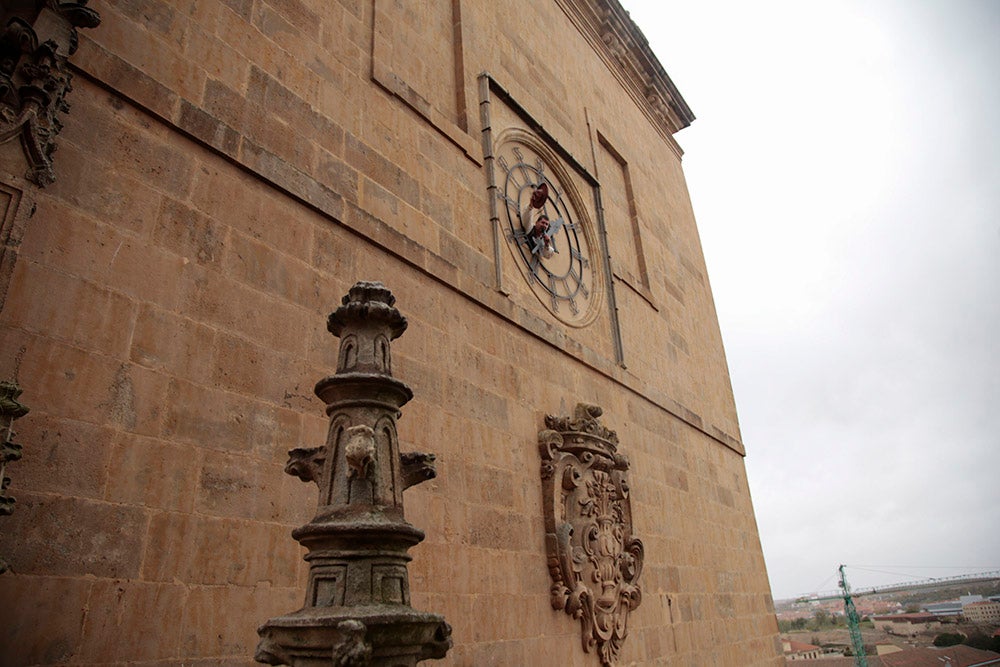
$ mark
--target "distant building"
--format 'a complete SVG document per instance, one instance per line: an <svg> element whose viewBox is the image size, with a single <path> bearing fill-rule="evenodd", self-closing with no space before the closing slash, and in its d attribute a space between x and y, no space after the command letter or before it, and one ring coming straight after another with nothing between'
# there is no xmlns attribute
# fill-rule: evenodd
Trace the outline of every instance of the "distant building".
<svg viewBox="0 0 1000 667"><path fill-rule="evenodd" d="M890 634L901 636L913 636L939 628L941 624L940 620L933 614L925 613L912 613L910 614L899 614L884 616L873 616L872 620L876 630L882 630Z"/></svg>
<svg viewBox="0 0 1000 667"><path fill-rule="evenodd" d="M964 606L962 610L966 620L972 623L983 624L1000 624L1000 602L989 600L981 600Z"/></svg>
<svg viewBox="0 0 1000 667"><path fill-rule="evenodd" d="M794 640L782 638L782 647L785 658L790 661L795 660L806 660L818 658L823 653L823 649L819 646L796 641Z"/></svg>
<svg viewBox="0 0 1000 667"><path fill-rule="evenodd" d="M971 604L982 601L984 598L980 595L965 595L956 600L943 602L926 604L921 606L922 611L941 617L948 616L960 616L963 612L963 608Z"/></svg>
<svg viewBox="0 0 1000 667"><path fill-rule="evenodd" d="M1000 654L990 651L985 651L962 645L944 648L918 648L904 649L875 656L867 656L868 667L988 667L1000 665ZM803 667L854 667L854 659L849 657L824 657L813 660L802 661Z"/></svg>
<svg viewBox="0 0 1000 667"><path fill-rule="evenodd" d="M856 663L854 657L840 656L824 656L819 658L800 662L805 667L855 667ZM867 660L869 667L885 667L880 658L875 656L868 656Z"/></svg>
<svg viewBox="0 0 1000 667"><path fill-rule="evenodd" d="M880 656L892 653L896 653L905 650L900 647L894 644L886 642L876 644L876 654Z"/></svg>
<svg viewBox="0 0 1000 667"><path fill-rule="evenodd" d="M1000 654L990 651L979 650L965 645L959 645L951 647L941 648L932 647L907 649L879 656L883 667L983 667L995 665L1000 665Z"/></svg>
<svg viewBox="0 0 1000 667"><path fill-rule="evenodd" d="M962 612L962 603L958 601L950 601L946 602L927 604L922 606L922 610L928 613L938 616L959 616Z"/></svg>

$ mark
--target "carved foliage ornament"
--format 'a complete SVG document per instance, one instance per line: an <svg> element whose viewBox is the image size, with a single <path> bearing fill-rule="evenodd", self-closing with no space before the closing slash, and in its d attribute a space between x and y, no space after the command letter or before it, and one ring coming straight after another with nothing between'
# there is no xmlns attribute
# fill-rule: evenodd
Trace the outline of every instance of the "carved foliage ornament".
<svg viewBox="0 0 1000 667"><path fill-rule="evenodd" d="M78 40L76 28L94 28L101 22L98 13L86 6L87 0L72 2L46 0L33 3L22 3L13 9L3 9L0 30L0 143L19 138L29 166L25 178L43 188L55 180L51 157L56 148L55 137L63 127L58 114L69 112L66 95L72 90L67 58L75 52Z"/></svg>
<svg viewBox="0 0 1000 667"><path fill-rule="evenodd" d="M545 502L546 546L551 579L551 603L554 609L562 610L581 621L583 649L588 652L596 650L603 666L615 664L627 633L627 615L641 603L641 593L638 582L643 562L643 544L632 533L632 522L627 475L629 464L626 457L617 452L618 436L598 422L602 408L578 403L573 417L545 416L546 429L538 434Z"/></svg>
<svg viewBox="0 0 1000 667"><path fill-rule="evenodd" d="M0 516L10 515L14 511L15 498L7 494L7 488L11 480L5 475L7 463L19 460L22 455L22 446L13 442L14 432L12 426L14 421L22 417L29 412L28 408L17 401L22 390L15 382L4 381L0 383ZM4 560L0 557L0 574L4 573L8 568Z"/></svg>

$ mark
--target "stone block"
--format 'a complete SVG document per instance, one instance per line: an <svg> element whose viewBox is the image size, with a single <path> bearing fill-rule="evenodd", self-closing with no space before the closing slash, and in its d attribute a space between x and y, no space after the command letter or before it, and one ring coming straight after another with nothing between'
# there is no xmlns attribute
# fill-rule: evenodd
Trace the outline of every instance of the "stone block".
<svg viewBox="0 0 1000 667"><path fill-rule="evenodd" d="M10 335L14 343L9 349L19 349L17 360L20 364L19 372L22 378L32 378L31 387L27 392L32 396L31 407L44 412L56 414L66 418L92 421L96 415L106 414L106 399L116 371L114 363L106 357L88 354L84 350L24 332L19 336Z"/></svg>
<svg viewBox="0 0 1000 667"><path fill-rule="evenodd" d="M151 128L132 106L126 105L118 96L92 96L74 110L74 121L66 126L64 133L65 139L93 155L100 155L110 168L119 173L127 174L157 190L170 193L186 193L189 189L193 173L191 163L182 150L183 144L169 135L159 136L158 128Z"/></svg>
<svg viewBox="0 0 1000 667"><path fill-rule="evenodd" d="M82 35L79 50L74 61L84 70L98 79L107 82L112 88L137 101L145 107L166 117L177 102L178 94L137 67L88 37Z"/></svg>
<svg viewBox="0 0 1000 667"><path fill-rule="evenodd" d="M469 541L470 545L491 549L514 550L524 549L529 546L528 535L528 528L520 515L496 509L486 505L470 505L470 511L469 518L470 522Z"/></svg>
<svg viewBox="0 0 1000 667"><path fill-rule="evenodd" d="M158 660L178 660L180 626L173 617L177 609L184 608L188 593L185 586L178 584L149 583L131 580L103 579L93 582L77 660L86 663L125 662L129 664ZM126 636L130 641L121 641Z"/></svg>
<svg viewBox="0 0 1000 667"><path fill-rule="evenodd" d="M0 625L0 646L2 650L2 663L10 665L24 665L68 663L79 657L79 647L93 581L77 577L29 576L9 572L0 577L0 597L4 602L4 623ZM38 628L44 628L44 632L38 632Z"/></svg>
<svg viewBox="0 0 1000 667"><path fill-rule="evenodd" d="M194 382L208 383L211 376L211 362L217 333L214 329L168 311L151 306L142 306L139 311L131 339L130 360L149 369L166 373Z"/></svg>
<svg viewBox="0 0 1000 667"><path fill-rule="evenodd" d="M202 28L212 29L212 25L202 26L198 21L190 21L186 29L186 43L184 47L184 54L205 68L207 77L206 87L214 81L221 81L232 89L242 90L246 83L250 68L250 61L230 45ZM232 124L235 128L238 124Z"/></svg>
<svg viewBox="0 0 1000 667"><path fill-rule="evenodd" d="M57 493L81 498L102 499L112 456L114 431L106 427L86 422L54 416L32 409L30 413L16 423L17 441L25 447L12 478L11 491L17 496L23 491L39 493ZM14 473L14 468L7 473Z"/></svg>
<svg viewBox="0 0 1000 667"><path fill-rule="evenodd" d="M237 131L222 121L183 99L180 104L180 113L176 121L178 125L195 138L206 143L226 155L235 157L238 151L239 143L239 135Z"/></svg>
<svg viewBox="0 0 1000 667"><path fill-rule="evenodd" d="M142 546L145 535L146 514L142 509L76 498L24 493L18 493L16 511L4 520L4 526L0 534L0 553L4 554L13 573L56 576L136 577L141 566Z"/></svg>
<svg viewBox="0 0 1000 667"><path fill-rule="evenodd" d="M87 35L97 44L126 62L133 64L145 74L179 96L190 100L197 99L197 94L206 75L196 62L184 58L179 43L170 43L154 38L142 22L136 22L121 14L118 8L105 4L101 9L103 17L101 28Z"/></svg>
<svg viewBox="0 0 1000 667"><path fill-rule="evenodd" d="M259 241L234 233L231 238L226 260L226 272L247 285L270 293L286 302L299 305L313 311L321 311L326 302L325 287L319 272L306 263L277 251Z"/></svg>
<svg viewBox="0 0 1000 667"><path fill-rule="evenodd" d="M283 350L290 354L300 354L306 349L305 330L311 325L307 321L307 312L295 305L284 302L253 289L227 276L200 267L188 266L190 277L184 283L185 308L181 314L214 327L243 336L266 347Z"/></svg>
<svg viewBox="0 0 1000 667"><path fill-rule="evenodd" d="M153 237L154 242L188 261L196 262L203 265L221 268L224 251L228 238L228 229L211 217L204 215L176 200L164 198L157 214Z"/></svg>
<svg viewBox="0 0 1000 667"><path fill-rule="evenodd" d="M264 518L263 508L275 502L277 498L270 498L272 486L266 473L276 476L279 472L276 465L262 465L262 461L242 455L207 450L198 478L196 510L200 513L212 515L253 519Z"/></svg>
<svg viewBox="0 0 1000 667"><path fill-rule="evenodd" d="M156 435L162 431L169 378L161 374L134 364L122 363L116 369L104 401L100 404L106 419L126 431L148 435Z"/></svg>
<svg viewBox="0 0 1000 667"><path fill-rule="evenodd" d="M121 231L98 221L78 208L58 199L42 197L28 227L19 253L22 258L88 281L105 280L116 250L127 238Z"/></svg>
<svg viewBox="0 0 1000 667"><path fill-rule="evenodd" d="M134 317L135 306L129 299L89 282L85 282L68 275L29 261L20 261L15 267L4 311L5 317L10 324L28 331L37 332L65 341L82 349L122 357Z"/></svg>
<svg viewBox="0 0 1000 667"><path fill-rule="evenodd" d="M253 524L239 519L199 516L186 513L163 512L154 514L150 523L149 536L144 557L142 575L145 580L170 583L175 580L188 585L225 586L252 586L267 584L279 587L294 587L297 581L297 565L301 557L300 549L289 537L289 526L276 524Z"/></svg>
<svg viewBox="0 0 1000 667"><path fill-rule="evenodd" d="M179 278L183 272L187 259L148 245L145 241L136 239L127 239L117 244L111 261L108 265L106 283L111 289L134 301L141 303L151 303L167 309L175 309L179 307L182 293L182 284Z"/></svg>
<svg viewBox="0 0 1000 667"><path fill-rule="evenodd" d="M194 506L197 476L202 453L195 447L153 438L123 433L117 437L111 458L113 473L108 475L106 499L112 502L151 508L190 512Z"/></svg>
<svg viewBox="0 0 1000 667"><path fill-rule="evenodd" d="M357 171L342 160L324 150L319 150L317 156L317 166L316 173L318 178L329 187L340 194L345 198L356 202L359 198L358 176Z"/></svg>
<svg viewBox="0 0 1000 667"><path fill-rule="evenodd" d="M181 654L199 656L249 656L253 654L258 640L254 625L245 623L243 619L252 618L265 619L301 605L302 591L290 588L274 588L265 585L257 587L233 586L192 586L179 619L181 630Z"/></svg>
<svg viewBox="0 0 1000 667"><path fill-rule="evenodd" d="M340 228L330 225L317 225L315 229L314 246L310 260L312 265L323 274L328 286L331 278L347 281L346 277L356 275L355 262L355 242ZM323 342L335 348L336 344L330 344L328 333L321 327L315 328L324 334ZM327 293L328 300L334 298Z"/></svg>
<svg viewBox="0 0 1000 667"><path fill-rule="evenodd" d="M308 3L297 0L278 0L272 4L273 11L302 33L302 35L313 41L318 40L321 24L320 15L310 8Z"/></svg>
<svg viewBox="0 0 1000 667"><path fill-rule="evenodd" d="M356 137L348 134L345 138L345 160L353 168L370 178L381 187L413 208L419 210L420 206L420 188L418 182L401 168Z"/></svg>
<svg viewBox="0 0 1000 667"><path fill-rule="evenodd" d="M91 150L66 140L60 142L60 158L67 165L60 169L59 178L45 191L48 195L61 199L100 220L114 220L116 227L142 235L151 227L154 217L149 213L158 209L161 194L127 172L115 171L113 166L101 160L93 159Z"/></svg>
<svg viewBox="0 0 1000 667"><path fill-rule="evenodd" d="M288 389L301 375L301 367L283 355L230 334L220 333L215 337L211 362L211 384L231 392L275 403L282 401Z"/></svg>
<svg viewBox="0 0 1000 667"><path fill-rule="evenodd" d="M516 499L515 492L514 475L510 472L492 467L484 466L473 469L468 490L473 494L470 500L486 505L499 508L512 508Z"/></svg>
<svg viewBox="0 0 1000 667"><path fill-rule="evenodd" d="M299 446L301 421L298 413L246 397L174 379L170 381L169 390L172 399L165 407L166 414L162 434L173 440L195 444L207 449L252 453L259 459L276 461L282 458L287 450Z"/></svg>

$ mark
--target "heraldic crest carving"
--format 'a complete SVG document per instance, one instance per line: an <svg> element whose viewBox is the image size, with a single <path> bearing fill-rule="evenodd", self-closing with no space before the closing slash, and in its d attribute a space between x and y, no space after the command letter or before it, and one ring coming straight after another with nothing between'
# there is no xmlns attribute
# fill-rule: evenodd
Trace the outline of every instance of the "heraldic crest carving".
<svg viewBox="0 0 1000 667"><path fill-rule="evenodd" d="M552 580L551 605L581 620L583 649L588 652L596 649L604 666L615 664L627 633L627 615L641 603L641 593L638 582L643 562L643 544L633 534L627 474L630 462L618 451L618 435L598 422L603 410L595 405L578 404L573 417L545 416L546 430L539 432L548 564Z"/></svg>

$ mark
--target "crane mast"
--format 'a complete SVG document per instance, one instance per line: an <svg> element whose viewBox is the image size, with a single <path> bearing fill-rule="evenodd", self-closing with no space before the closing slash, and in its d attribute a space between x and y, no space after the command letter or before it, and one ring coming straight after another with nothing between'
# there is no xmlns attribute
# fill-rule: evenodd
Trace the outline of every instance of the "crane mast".
<svg viewBox="0 0 1000 667"><path fill-rule="evenodd" d="M856 610L850 591L845 572L845 565L841 564L839 567L840 579L839 585L842 590L846 619L850 634L855 660L856 667L868 667L864 649L863 640L860 628L860 618Z"/></svg>
<svg viewBox="0 0 1000 667"><path fill-rule="evenodd" d="M860 618L855 607L853 598L873 594L914 590L947 584L1000 580L1000 570L948 577L869 588L862 588L852 593L847 581L845 571L846 566L842 564L838 567L840 592L821 595L801 596L795 600L801 603L827 601L838 599L843 601L846 619L854 654L856 667L868 667L860 627Z"/></svg>

